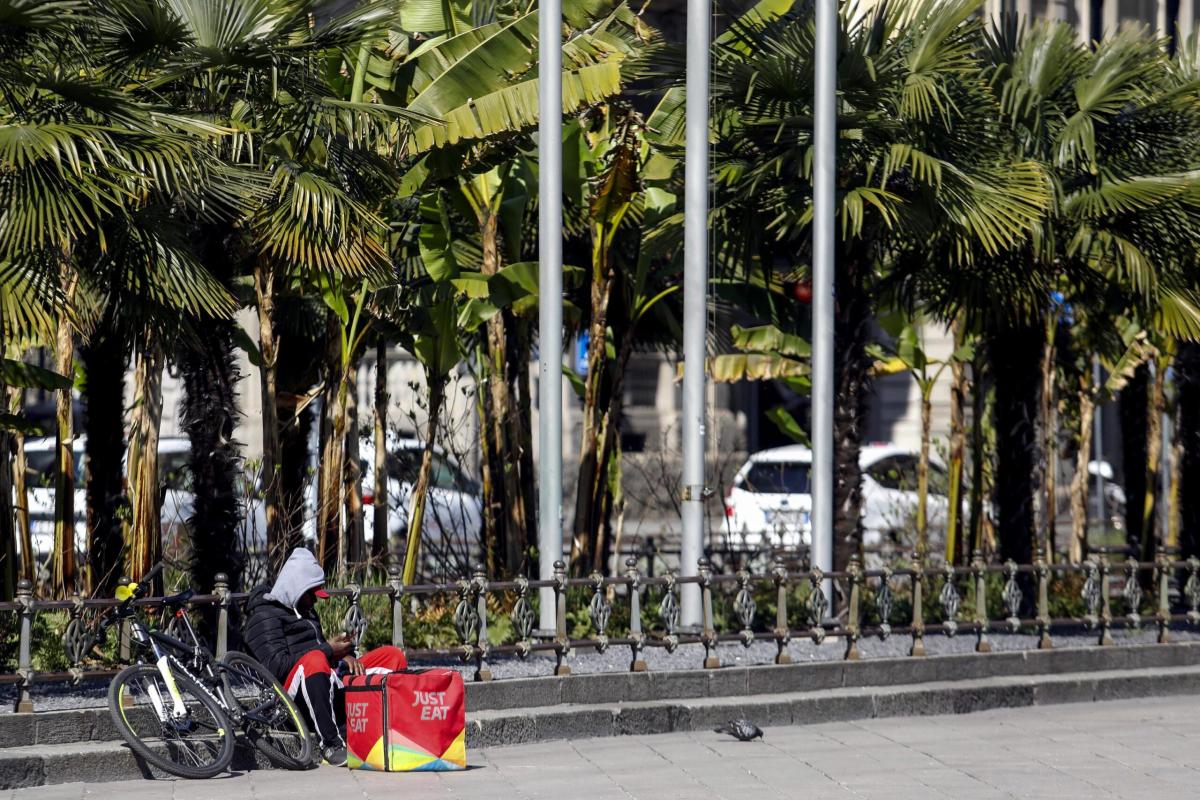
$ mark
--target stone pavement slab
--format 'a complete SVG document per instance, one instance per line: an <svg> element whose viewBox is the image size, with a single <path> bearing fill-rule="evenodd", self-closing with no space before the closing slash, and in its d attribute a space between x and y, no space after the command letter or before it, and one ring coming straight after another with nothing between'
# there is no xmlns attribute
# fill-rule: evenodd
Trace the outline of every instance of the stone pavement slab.
<svg viewBox="0 0 1200 800"><path fill-rule="evenodd" d="M0 800L86 800L111 797L126 800L388 800L485 800L586 798L590 800L748 800L760 797L803 797L818 800L966 800L1008 799L1095 800L1196 796L1200 791L1200 728L1195 723L1200 696L996 710L967 715L877 719L821 724L798 728L767 728L763 742L739 743L708 731L532 744L469 751L471 769L456 773L378 774L325 767L309 772L254 771L205 781L133 781L86 785L78 783L0 792Z"/></svg>

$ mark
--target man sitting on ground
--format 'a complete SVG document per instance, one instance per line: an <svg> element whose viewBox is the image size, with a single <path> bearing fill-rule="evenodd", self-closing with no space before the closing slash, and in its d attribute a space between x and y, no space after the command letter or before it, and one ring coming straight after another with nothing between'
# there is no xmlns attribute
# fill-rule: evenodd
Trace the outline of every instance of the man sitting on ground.
<svg viewBox="0 0 1200 800"><path fill-rule="evenodd" d="M361 675L392 672L406 668L405 654L397 647L383 646L356 657L352 640L345 633L326 641L315 611L316 600L330 597L324 590L325 574L311 551L298 547L290 555L268 592L266 584L256 588L249 597L243 638L252 655L265 664L280 681L290 696L299 704L301 698L319 737L323 759L332 765L343 766L347 760L346 746L338 728L335 710L343 701L341 674Z"/></svg>

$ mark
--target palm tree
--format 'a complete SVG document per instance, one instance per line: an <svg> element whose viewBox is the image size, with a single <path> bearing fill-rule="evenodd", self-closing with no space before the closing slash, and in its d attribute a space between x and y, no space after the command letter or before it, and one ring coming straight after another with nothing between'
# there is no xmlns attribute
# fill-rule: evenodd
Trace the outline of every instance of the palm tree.
<svg viewBox="0 0 1200 800"><path fill-rule="evenodd" d="M212 126L148 107L109 81L118 66L104 56L112 34L109 4L54 3L34 4L15 0L7 5L1 43L7 54L0 76L4 100L0 105L0 160L7 178L0 192L4 223L0 226L0 255L15 285L33 286L59 310L56 338L58 372L71 375L76 337L87 333L112 299L128 288L153 305L192 305L212 312L228 298L189 265L174 243L168 210L193 202L221 206L219 194L208 194L204 187L213 173L192 137L215 135ZM54 585L61 592L78 586L74 557L72 426L69 387L59 387L57 525Z"/></svg>
<svg viewBox="0 0 1200 800"><path fill-rule="evenodd" d="M976 0L910 0L867 8L854 3L843 5L840 16L837 212L841 236L836 253L835 378L835 565L843 566L860 545L861 494L858 455L869 391L870 359L866 351L886 272L900 264L934 260L946 271L970 261L976 251L996 253L1025 237L1047 205L1049 189L1039 165L1005 153L996 118L998 105L982 78L974 53L981 27ZM812 6L765 3L733 23L714 51L714 153L718 191L715 207L719 267L761 285L778 285L777 270L789 275L801 274L810 255L813 26ZM664 119L660 129L679 132Z"/></svg>
<svg viewBox="0 0 1200 800"><path fill-rule="evenodd" d="M1040 537L1042 547L1051 548L1052 520L1034 518L1046 457L1037 431L1042 415L1042 364L1052 292L1063 292L1067 304L1102 315L1115 296L1118 313L1170 336L1195 337L1200 319L1188 271L1193 262L1198 217L1195 130L1197 124L1196 83L1172 77L1161 43L1136 29L1127 29L1090 49L1077 43L1073 29L1063 24L1041 24L1026 31L1006 19L987 40L983 51L988 78L1001 102L999 110L1011 157L1036 161L1053 180L1053 204L1029 241L998 256L982 254L973 268L926 276L921 287L932 305L951 314L961 310L971 328L982 332L996 380L995 423L997 432L996 499L1001 556L1028 562Z"/></svg>

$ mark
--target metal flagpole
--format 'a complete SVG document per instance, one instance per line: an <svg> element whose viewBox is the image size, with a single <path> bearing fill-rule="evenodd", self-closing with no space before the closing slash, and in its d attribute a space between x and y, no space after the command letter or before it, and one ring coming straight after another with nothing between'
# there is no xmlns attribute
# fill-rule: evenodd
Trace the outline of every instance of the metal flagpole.
<svg viewBox="0 0 1200 800"><path fill-rule="evenodd" d="M706 313L708 266L708 161L710 40L711 0L688 0L687 11L685 182L684 293L682 417L682 536L680 572L682 576L697 576L703 541L705 472L704 453L705 421ZM682 584L680 625L697 628L702 622L700 588L695 584Z"/></svg>
<svg viewBox="0 0 1200 800"><path fill-rule="evenodd" d="M554 562L563 557L562 490L562 171L561 0L539 0L539 119L538 132L539 194L539 513L538 543L540 580L553 580ZM541 588L539 592L539 630L552 633L556 626L556 605L553 588Z"/></svg>
<svg viewBox="0 0 1200 800"><path fill-rule="evenodd" d="M811 564L827 572L833 568L833 406L834 384L833 357L834 271L836 131L836 78L838 0L815 0L814 156L812 376L811 410L812 478L812 525ZM831 601L831 587L827 581L823 589Z"/></svg>

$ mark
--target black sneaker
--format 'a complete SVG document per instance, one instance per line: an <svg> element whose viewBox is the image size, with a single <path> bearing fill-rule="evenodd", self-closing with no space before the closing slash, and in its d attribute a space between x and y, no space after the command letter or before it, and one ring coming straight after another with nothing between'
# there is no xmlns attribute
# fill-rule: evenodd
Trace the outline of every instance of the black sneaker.
<svg viewBox="0 0 1200 800"><path fill-rule="evenodd" d="M322 751L322 758L323 762L332 766L339 767L345 766L347 762L347 751L345 747L337 746L326 747Z"/></svg>

